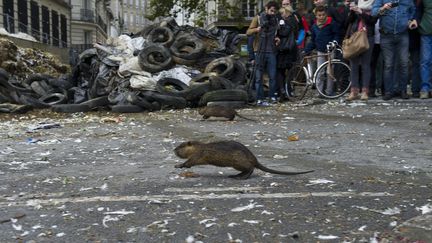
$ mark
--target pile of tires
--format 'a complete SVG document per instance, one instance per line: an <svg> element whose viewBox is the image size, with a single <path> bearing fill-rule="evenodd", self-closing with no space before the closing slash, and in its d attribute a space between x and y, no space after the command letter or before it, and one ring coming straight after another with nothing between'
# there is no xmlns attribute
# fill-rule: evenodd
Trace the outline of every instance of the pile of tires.
<svg viewBox="0 0 432 243"><path fill-rule="evenodd" d="M154 111L164 109L183 109L187 107L197 107L216 102L234 102L238 104L246 104L248 100L248 95L246 91L246 69L244 63L233 56L231 51L224 52L225 48L220 46L215 49L202 40L214 39L217 44L217 39L208 31L191 27L177 25L174 19L168 19L159 23L151 24L131 38L142 38L146 40L140 50L132 52L137 61L137 68L151 76L145 78L151 79L162 71L169 70L177 65L184 65L202 72L192 77L188 84L175 77L162 77L157 80L154 88L143 89L131 88L131 74L125 75L119 72L119 62L109 57L115 55L116 51L112 47L96 44L94 48L86 50L79 55L79 59L71 74L57 77L37 73L29 75L23 80L17 80L4 70L0 68L0 103L11 103L28 105L35 108L50 108L57 112L85 112L97 109L109 109L115 112L131 112Z"/></svg>

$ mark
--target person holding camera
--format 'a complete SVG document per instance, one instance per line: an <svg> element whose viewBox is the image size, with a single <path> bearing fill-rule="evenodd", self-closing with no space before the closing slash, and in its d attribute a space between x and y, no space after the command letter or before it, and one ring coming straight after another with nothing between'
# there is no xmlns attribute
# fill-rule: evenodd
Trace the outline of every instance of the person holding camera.
<svg viewBox="0 0 432 243"><path fill-rule="evenodd" d="M279 6L277 2L273 1L269 1L265 7L265 11L260 14L253 19L246 33L248 36L255 35L253 46L256 54L255 57L255 82L257 105L262 106L267 106L270 104L265 100L263 88L263 73L266 68L269 78L269 99L270 103L277 103L277 92L278 94L276 79L276 60L277 46L280 40L277 36L278 24L278 20L276 16Z"/></svg>
<svg viewBox="0 0 432 243"><path fill-rule="evenodd" d="M409 97L407 93L408 73L409 51L409 38L408 29L413 29L417 28L417 23L415 16L416 8L412 0L375 0L372 9L372 15L378 17L380 20L381 48L384 59L384 81L385 93L382 100L389 100L399 95L403 99L408 99ZM398 70L398 74L395 74L398 79L398 84L395 84L392 73L392 69L395 64L395 62L400 64L399 68L394 69Z"/></svg>

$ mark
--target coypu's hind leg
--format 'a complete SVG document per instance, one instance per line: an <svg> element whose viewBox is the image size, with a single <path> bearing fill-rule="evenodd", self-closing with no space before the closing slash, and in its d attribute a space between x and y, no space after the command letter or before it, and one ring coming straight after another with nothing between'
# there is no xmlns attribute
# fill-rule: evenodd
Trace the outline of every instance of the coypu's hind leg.
<svg viewBox="0 0 432 243"><path fill-rule="evenodd" d="M228 177L236 179L240 179L244 180L249 178L252 173L253 173L254 169L250 169L252 170L244 171L236 175L231 175Z"/></svg>
<svg viewBox="0 0 432 243"><path fill-rule="evenodd" d="M203 115L202 119L203 118L205 120L209 118L211 116Z"/></svg>

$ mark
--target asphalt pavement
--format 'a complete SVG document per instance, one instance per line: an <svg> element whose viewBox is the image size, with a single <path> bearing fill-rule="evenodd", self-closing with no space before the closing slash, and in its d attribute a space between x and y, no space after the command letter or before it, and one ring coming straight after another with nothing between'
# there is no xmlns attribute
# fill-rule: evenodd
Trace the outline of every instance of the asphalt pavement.
<svg viewBox="0 0 432 243"><path fill-rule="evenodd" d="M219 117L203 121L196 109L172 110L148 113L121 114L104 111L69 114L54 113L48 110L39 110L20 115L0 114L0 242L432 242L432 99L422 100L418 99L385 101L374 99L367 102L346 103L341 100L317 100L289 102L268 107L251 107L237 110L241 114L259 122L255 122L238 118L231 122ZM245 144L256 156L262 164L274 169L296 171L313 169L313 173L292 176L276 175L256 170L248 181L227 178L237 172L231 168L200 166L187 169L177 169L173 166L185 160L176 157L172 150L180 143L188 140L209 141L234 140Z"/></svg>

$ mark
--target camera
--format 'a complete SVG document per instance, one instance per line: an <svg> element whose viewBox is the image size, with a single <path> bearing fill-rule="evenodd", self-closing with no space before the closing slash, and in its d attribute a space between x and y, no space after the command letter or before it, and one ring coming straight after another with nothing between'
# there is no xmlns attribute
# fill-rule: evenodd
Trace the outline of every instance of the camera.
<svg viewBox="0 0 432 243"><path fill-rule="evenodd" d="M399 1L395 1L391 2L391 6L390 4L391 8L397 7L399 5Z"/></svg>
<svg viewBox="0 0 432 243"><path fill-rule="evenodd" d="M275 25L276 23L276 16L274 15L263 13L260 16L260 27L266 30L267 29L272 25Z"/></svg>

